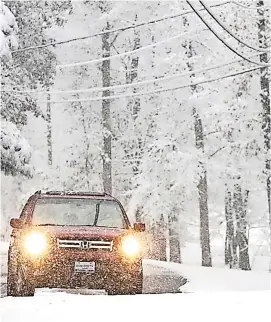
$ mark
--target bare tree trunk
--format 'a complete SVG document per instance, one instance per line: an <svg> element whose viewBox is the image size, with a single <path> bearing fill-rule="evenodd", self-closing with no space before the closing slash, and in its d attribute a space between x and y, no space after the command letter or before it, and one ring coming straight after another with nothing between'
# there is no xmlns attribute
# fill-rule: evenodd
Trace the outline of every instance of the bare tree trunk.
<svg viewBox="0 0 271 322"><path fill-rule="evenodd" d="M237 265L238 260L237 255L237 247L235 235L234 222L233 212L232 197L231 191L227 188L226 187L225 198L225 206L226 228L225 249L225 264L230 266L229 267L234 269Z"/></svg>
<svg viewBox="0 0 271 322"><path fill-rule="evenodd" d="M167 261L166 246L167 242L166 235L166 226L165 221L163 215L161 215L160 219L154 222L153 223L150 230L152 236L152 240L149 246L149 254L150 258L151 258L162 261Z"/></svg>
<svg viewBox="0 0 271 322"><path fill-rule="evenodd" d="M200 176L197 188L198 188L199 198L200 223L200 237L202 253L202 266L207 266L211 267L212 265L211 251L210 242L209 223L208 200L207 172L204 165L201 161L200 164L201 172ZM195 131L196 147L204 153L204 136L202 122L200 117L194 106L193 109L194 123Z"/></svg>
<svg viewBox="0 0 271 322"><path fill-rule="evenodd" d="M84 133L85 154L85 165L86 181L88 189L90 189L90 180L89 182L90 174L90 167L89 152L90 144L88 136L88 131L85 119L85 114L84 107L80 104L81 111L82 117L82 122Z"/></svg>
<svg viewBox="0 0 271 322"><path fill-rule="evenodd" d="M169 216L168 220L169 228L169 241L170 257L170 261L172 262L176 262L181 263L181 255L180 244L179 235L178 218L175 213L170 215Z"/></svg>
<svg viewBox="0 0 271 322"><path fill-rule="evenodd" d="M167 261L166 246L167 242L166 235L166 226L165 219L163 215L161 215L158 225L158 242L159 256L159 260L163 261Z"/></svg>
<svg viewBox="0 0 271 322"><path fill-rule="evenodd" d="M249 192L247 190L243 200L242 191L240 184L235 184L234 191L234 200L233 204L236 218L237 225L236 230L236 238L239 250L239 268L243 270L251 270L250 264L248 248L248 243L247 230L248 228L246 211L247 205L248 196Z"/></svg>
<svg viewBox="0 0 271 322"><path fill-rule="evenodd" d="M135 133L135 136L137 136L135 146L126 148L126 152L127 158L132 157L133 161L131 162L132 164L133 175L136 176L139 174L140 161L142 157L142 141L140 137L140 133ZM128 68L129 69L126 74L126 83L131 84L138 80L138 75L139 57L134 55ZM136 97L132 99L128 99L128 105L127 103L128 110L131 110L133 119L135 132L136 132L136 123L140 110L140 97ZM140 34L138 30L134 28L134 43L133 50L140 49ZM136 221L140 222L142 220L142 216L141 207L137 207L135 214ZM134 88L132 93L136 93L136 89ZM135 17L135 22L137 19L137 14ZM132 149L132 151L128 150Z"/></svg>
<svg viewBox="0 0 271 322"><path fill-rule="evenodd" d="M135 162L133 166L133 170L134 176L138 176L139 172L140 161L142 157L142 141L140 137L140 133L138 133L137 141L137 145L135 148L134 156ZM138 80L138 73L139 57L137 56L132 58L131 65L131 83ZM140 97L135 97L133 103L132 101L133 107L133 118L136 126L136 121L138 117L140 110ZM135 50L140 48L140 36L139 32L136 28L134 31L134 47L133 49ZM140 209L140 207L138 207L136 211L136 221L141 221L142 219L142 213ZM135 87L133 90L134 94L136 92ZM136 17L135 21L136 19L137 21L137 15ZM135 125L135 129L136 131L136 127Z"/></svg>
<svg viewBox="0 0 271 322"><path fill-rule="evenodd" d="M268 72L267 68L261 68L261 81L260 79L261 90L262 116L262 127L264 135L264 144L266 153L265 168L267 177L266 182L267 196L269 216L270 242L270 254L271 252L271 161L270 157L271 143L271 125L270 102L270 89L269 85ZM265 1L261 0L257 2L259 18L258 27L258 33L259 43L261 47L266 48L268 47L267 40L267 34L270 34L270 25L267 29L267 20L264 15L264 10L260 7L264 6L264 2ZM268 63L268 54L263 52L260 56L260 61L264 63ZM271 259L270 264L269 270L271 271Z"/></svg>
<svg viewBox="0 0 271 322"><path fill-rule="evenodd" d="M203 162L199 162L200 170L201 168L199 181L197 186L198 190L199 200L200 224L200 239L202 254L202 266L212 267L212 260L210 242L209 222L208 201L208 192L207 173L206 168ZM204 152L204 134L202 122L201 118L195 106L193 106L192 113L194 120L195 137L196 147L202 152ZM192 41L186 41L184 45L186 50L187 58L189 59L195 55L195 52L192 45ZM193 95L197 90L197 86L191 86L191 94ZM187 18L183 18L184 26L188 26L189 24ZM191 72L193 68L191 63L187 63L188 68ZM192 78L196 75L192 74L191 76Z"/></svg>
<svg viewBox="0 0 271 322"><path fill-rule="evenodd" d="M47 101L46 119L47 121L47 138L48 156L48 165L52 166L52 131L51 114L51 104L50 102L51 96L48 88Z"/></svg>
<svg viewBox="0 0 271 322"><path fill-rule="evenodd" d="M199 200L200 224L200 239L202 254L202 266L212 266L212 260L210 242L209 222L208 201L208 193L207 172L206 168L203 162L199 162L199 166L201 170L199 181L197 186L198 190ZM201 118L194 105L192 109L192 114L194 118L195 139L196 143L196 147L204 153L204 134L202 122ZM186 50L186 54L188 59L189 59L195 55L195 51L192 45L192 41L190 40L185 42L183 46ZM193 95L197 90L197 86L191 86L191 94ZM188 20L184 16L183 21L184 26L189 26ZM192 71L194 66L188 62L187 65L189 70ZM193 78L196 76L192 73L191 78Z"/></svg>
<svg viewBox="0 0 271 322"><path fill-rule="evenodd" d="M232 237L231 228L230 222L231 220L231 215L232 215L230 210L231 206L231 199L230 201L231 196L229 194L231 193L227 190L229 189L226 189L225 196L225 209L226 227L225 246L224 253L224 257L225 265L230 265L231 268L232 259L231 244L231 235Z"/></svg>
<svg viewBox="0 0 271 322"><path fill-rule="evenodd" d="M139 58L138 56L134 56L132 59L131 63L130 80L131 83L138 80L138 74ZM140 109L140 99L139 97L135 97L133 101L134 101L133 106L133 117L136 122ZM136 50L140 48L140 34L138 30L136 29L134 29L134 45L133 50ZM134 94L136 92L135 87L133 90ZM137 19L137 15L135 19L136 21Z"/></svg>
<svg viewBox="0 0 271 322"><path fill-rule="evenodd" d="M112 194L112 153L111 148L112 134L111 125L110 104L110 100L103 100L102 103L103 140L104 145L103 156L103 186L106 193ZM110 64L110 60L106 60L102 62L102 75L103 87L109 87L111 82ZM109 34L102 34L102 45L103 57L110 57L110 48L111 46L109 40ZM109 90L104 90L102 94L103 98L111 95ZM111 29L109 24L107 21L107 25L106 30Z"/></svg>

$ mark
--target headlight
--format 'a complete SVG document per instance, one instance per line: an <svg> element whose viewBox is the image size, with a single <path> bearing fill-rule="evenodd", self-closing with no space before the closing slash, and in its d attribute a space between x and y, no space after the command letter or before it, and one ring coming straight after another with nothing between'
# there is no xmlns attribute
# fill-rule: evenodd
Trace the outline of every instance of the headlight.
<svg viewBox="0 0 271 322"><path fill-rule="evenodd" d="M38 255L42 253L46 248L47 246L47 242L46 237L41 233L37 232L33 232L26 236L24 243L24 247L29 254L34 255Z"/></svg>
<svg viewBox="0 0 271 322"><path fill-rule="evenodd" d="M126 255L131 257L135 256L139 254L141 249L140 244L136 238L132 236L127 236L129 237L125 237L122 241L122 250L125 254Z"/></svg>

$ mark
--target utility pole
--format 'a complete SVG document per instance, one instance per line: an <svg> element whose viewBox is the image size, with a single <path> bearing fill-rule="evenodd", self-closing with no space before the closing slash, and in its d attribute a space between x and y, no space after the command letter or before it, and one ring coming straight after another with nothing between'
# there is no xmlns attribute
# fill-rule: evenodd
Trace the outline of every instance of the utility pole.
<svg viewBox="0 0 271 322"><path fill-rule="evenodd" d="M264 146L266 155L265 162L266 180L266 184L268 207L269 218L270 240L270 253L271 251L271 160L270 156L271 146L271 125L270 102L270 91L268 75L268 69L263 67L260 70L261 75L260 78L261 94L262 112L262 128L264 136ZM267 41L267 34L270 34L270 26L267 29L266 20L264 14L264 0L259 0L257 4L258 8L259 21L258 24L258 36L260 47L264 48L268 48ZM268 53L262 53L260 56L260 61L264 63L268 63ZM270 272L271 270L271 260L270 262Z"/></svg>
<svg viewBox="0 0 271 322"><path fill-rule="evenodd" d="M48 165L51 166L52 166L52 131L51 114L51 104L50 102L51 96L48 88L47 101L46 117L47 123L47 138L48 156Z"/></svg>
<svg viewBox="0 0 271 322"><path fill-rule="evenodd" d="M104 192L112 194L112 134L111 123L110 100L102 100L102 116L103 138L103 184ZM111 82L110 63L110 59L102 61L102 79L103 87L109 87ZM110 57L110 49L111 45L109 41L109 33L107 33L102 35L102 45L103 57ZM102 93L102 97L110 96L110 91L105 89ZM106 30L110 29L109 23L107 22Z"/></svg>

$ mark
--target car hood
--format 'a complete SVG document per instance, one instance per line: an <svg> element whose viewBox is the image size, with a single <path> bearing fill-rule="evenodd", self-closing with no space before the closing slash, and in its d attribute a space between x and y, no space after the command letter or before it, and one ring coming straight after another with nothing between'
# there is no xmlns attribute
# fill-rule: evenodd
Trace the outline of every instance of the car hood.
<svg viewBox="0 0 271 322"><path fill-rule="evenodd" d="M45 232L53 237L63 239L85 239L89 240L93 239L96 240L100 239L105 240L111 240L127 233L128 229L111 228L103 227L99 227L77 226L38 226L39 231Z"/></svg>

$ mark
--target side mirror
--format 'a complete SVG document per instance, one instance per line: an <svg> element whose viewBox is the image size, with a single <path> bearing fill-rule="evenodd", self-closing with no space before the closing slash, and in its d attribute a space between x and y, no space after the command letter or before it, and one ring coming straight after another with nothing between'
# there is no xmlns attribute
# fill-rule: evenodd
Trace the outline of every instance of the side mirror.
<svg viewBox="0 0 271 322"><path fill-rule="evenodd" d="M144 232L145 230L145 223L136 222L135 224L134 222L134 230L137 232Z"/></svg>
<svg viewBox="0 0 271 322"><path fill-rule="evenodd" d="M22 229L23 227L23 221L22 223L21 219L16 218L12 218L10 221L10 226L13 228L18 229Z"/></svg>

